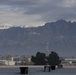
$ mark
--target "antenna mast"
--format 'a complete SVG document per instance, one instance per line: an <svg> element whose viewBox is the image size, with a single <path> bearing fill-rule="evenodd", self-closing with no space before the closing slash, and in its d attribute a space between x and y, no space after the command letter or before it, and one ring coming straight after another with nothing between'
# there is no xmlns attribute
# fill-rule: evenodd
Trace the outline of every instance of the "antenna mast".
<svg viewBox="0 0 76 75"><path fill-rule="evenodd" d="M50 55L49 54L48 43L47 41L46 43L46 56Z"/></svg>

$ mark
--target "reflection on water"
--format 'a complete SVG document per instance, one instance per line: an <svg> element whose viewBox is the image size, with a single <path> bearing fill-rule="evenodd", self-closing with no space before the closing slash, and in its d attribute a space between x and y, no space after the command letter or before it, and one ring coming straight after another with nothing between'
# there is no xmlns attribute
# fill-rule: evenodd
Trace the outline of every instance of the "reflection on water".
<svg viewBox="0 0 76 75"><path fill-rule="evenodd" d="M28 75L76 75L76 68L70 68L66 69L68 68L64 69L63 68L61 69L52 70L51 72L46 71L48 72L44 72L43 68L37 68L39 69L35 68L35 69L30 68L29 71ZM0 71L0 75L21 75L20 72L19 68L1 68ZM22 75L23 75L23 74L22 73Z"/></svg>

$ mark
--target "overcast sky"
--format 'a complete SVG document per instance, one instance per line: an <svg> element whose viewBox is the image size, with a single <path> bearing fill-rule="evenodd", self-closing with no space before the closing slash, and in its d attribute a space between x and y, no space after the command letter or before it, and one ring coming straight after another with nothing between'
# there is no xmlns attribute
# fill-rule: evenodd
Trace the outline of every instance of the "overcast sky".
<svg viewBox="0 0 76 75"><path fill-rule="evenodd" d="M38 26L43 25L47 22L55 21L61 19L67 20L76 21L76 0L0 0L0 25L12 26L15 25L24 25L29 27L30 26Z"/></svg>

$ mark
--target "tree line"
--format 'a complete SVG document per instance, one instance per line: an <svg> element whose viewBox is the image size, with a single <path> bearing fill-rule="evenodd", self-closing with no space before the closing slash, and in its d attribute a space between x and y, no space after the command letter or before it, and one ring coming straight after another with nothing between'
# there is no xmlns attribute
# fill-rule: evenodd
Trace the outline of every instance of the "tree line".
<svg viewBox="0 0 76 75"><path fill-rule="evenodd" d="M48 65L46 64L51 65L58 65L62 62L61 61L58 54L56 52L52 51L51 52L47 57L45 53L38 52L37 51L36 56L32 56L31 59L32 62L36 65Z"/></svg>

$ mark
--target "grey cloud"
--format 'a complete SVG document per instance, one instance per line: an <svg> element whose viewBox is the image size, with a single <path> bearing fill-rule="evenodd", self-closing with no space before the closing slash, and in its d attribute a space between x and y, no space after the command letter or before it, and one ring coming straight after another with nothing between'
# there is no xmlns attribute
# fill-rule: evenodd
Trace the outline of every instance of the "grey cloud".
<svg viewBox="0 0 76 75"><path fill-rule="evenodd" d="M52 21L50 20L54 21L52 20L62 19L69 20L76 19L75 15L76 17L76 12L75 14L76 10L76 7L65 7L65 3L64 5L65 1L64 3L65 0L49 0L48 3L46 3L37 7L30 7L27 12L24 13L31 14L37 14L41 15L41 20L48 21Z"/></svg>
<svg viewBox="0 0 76 75"><path fill-rule="evenodd" d="M26 6L33 5L38 3L38 1L34 0L0 0L0 4L10 5L15 6L15 5L20 6Z"/></svg>
<svg viewBox="0 0 76 75"><path fill-rule="evenodd" d="M46 2L43 1L45 0L0 0L0 4L4 4L7 5L12 6L13 9L15 9L15 7L22 9L22 10L19 11L22 11L23 10L23 14L34 15L40 15L41 16L41 20L46 21L48 21L60 19L65 19L66 20L71 19L71 20L76 18L75 15L76 17L76 12L75 14L76 10L76 9L75 5L74 7L72 7L68 8L70 7L65 7L65 1L67 0L46 0Z"/></svg>

